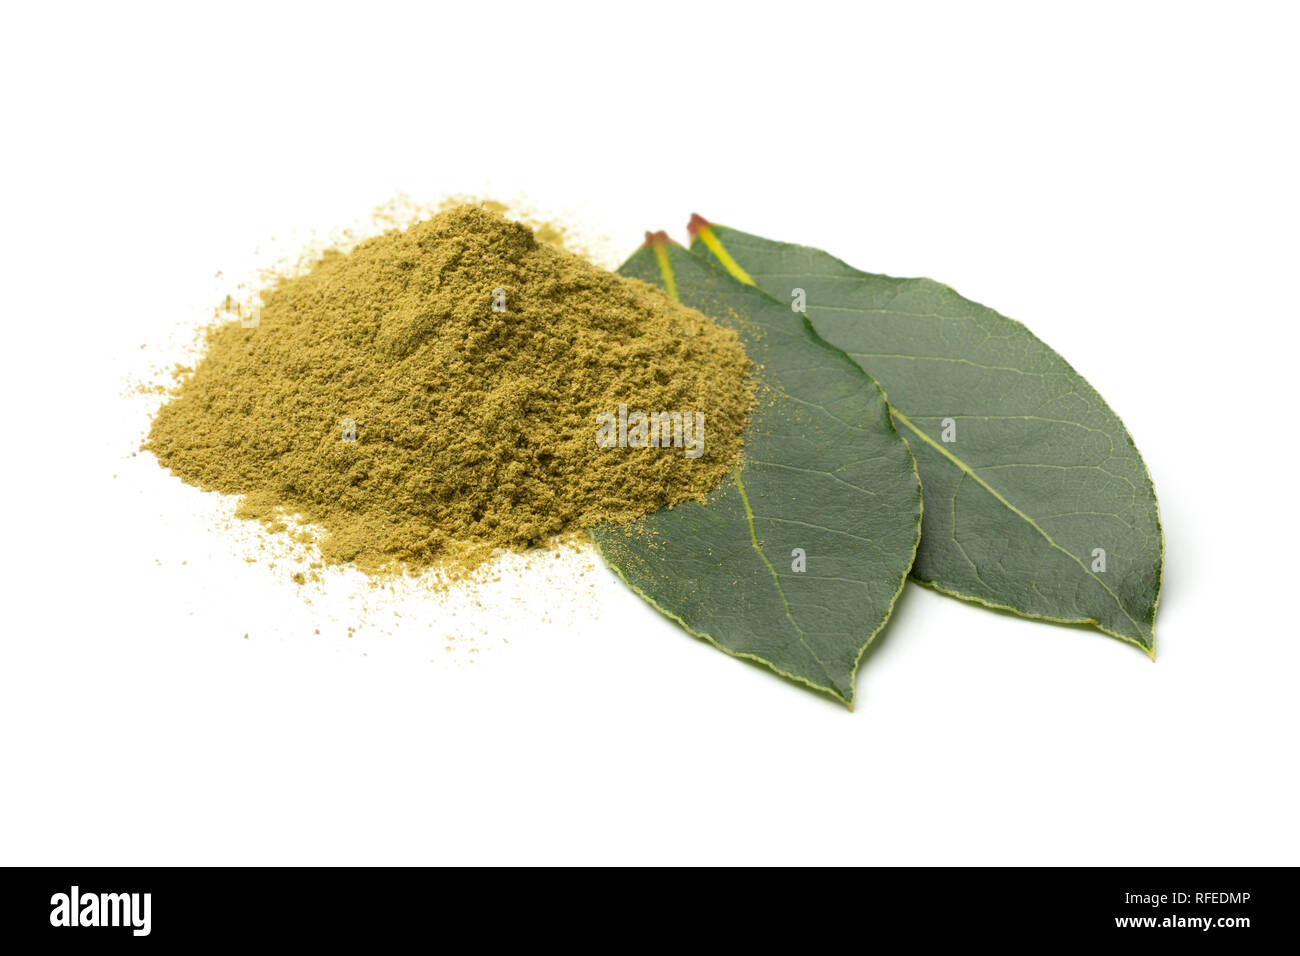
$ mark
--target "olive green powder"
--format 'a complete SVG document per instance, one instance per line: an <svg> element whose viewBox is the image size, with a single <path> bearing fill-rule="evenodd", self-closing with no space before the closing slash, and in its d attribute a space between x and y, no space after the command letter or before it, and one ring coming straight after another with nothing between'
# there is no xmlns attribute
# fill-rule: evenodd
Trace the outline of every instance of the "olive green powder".
<svg viewBox="0 0 1300 956"><path fill-rule="evenodd" d="M347 253L329 252L302 275L281 279L265 292L257 327L228 323L210 331L203 359L158 412L145 445L173 474L198 487L244 497L240 514L280 525L290 515L322 530L321 552L328 563L350 562L370 572L474 565L498 549L526 549L599 522L624 522L672 504L701 498L731 472L740 457L742 432L755 398L750 366L737 335L648 285L612 274L536 238L532 230L480 205L461 205L412 226L365 241ZM600 423L616 418L622 405L635 423L635 412L703 413L702 453L682 447L625 447L604 447L597 440Z"/></svg>

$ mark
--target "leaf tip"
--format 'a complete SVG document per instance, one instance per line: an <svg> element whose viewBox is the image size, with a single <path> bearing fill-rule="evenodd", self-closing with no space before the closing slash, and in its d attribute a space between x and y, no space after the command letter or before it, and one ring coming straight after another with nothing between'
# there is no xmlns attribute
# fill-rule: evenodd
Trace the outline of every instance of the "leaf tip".
<svg viewBox="0 0 1300 956"><path fill-rule="evenodd" d="M672 241L664 230L657 231L646 231L643 246L661 245Z"/></svg>
<svg viewBox="0 0 1300 956"><path fill-rule="evenodd" d="M688 232L693 239L700 230L710 227L709 221L705 219L697 213L693 213L687 227Z"/></svg>

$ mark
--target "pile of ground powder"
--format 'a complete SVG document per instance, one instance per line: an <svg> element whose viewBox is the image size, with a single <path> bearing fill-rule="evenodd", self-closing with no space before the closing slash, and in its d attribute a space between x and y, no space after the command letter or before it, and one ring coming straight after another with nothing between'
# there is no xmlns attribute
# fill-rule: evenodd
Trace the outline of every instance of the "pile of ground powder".
<svg viewBox="0 0 1300 956"><path fill-rule="evenodd" d="M349 252L328 252L304 274L282 279L264 292L257 326L229 322L210 331L204 357L155 416L145 447L179 478L205 489L242 496L241 515L276 522L289 515L321 529L324 561L353 563L368 572L468 566L501 548L526 549L598 522L623 522L675 503L702 498L735 468L754 395L750 364L736 335L648 285L613 274L537 239L532 230L481 205L464 205L361 243ZM622 405L634 410L704 413L703 453L689 458L684 448L601 447L597 417Z"/></svg>

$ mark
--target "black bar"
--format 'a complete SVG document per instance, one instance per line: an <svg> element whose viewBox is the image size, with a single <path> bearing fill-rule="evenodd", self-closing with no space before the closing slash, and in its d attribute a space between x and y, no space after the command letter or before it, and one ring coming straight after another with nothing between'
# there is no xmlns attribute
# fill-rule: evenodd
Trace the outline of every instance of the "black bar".
<svg viewBox="0 0 1300 956"><path fill-rule="evenodd" d="M535 932L539 943L557 943L573 932L587 944L618 946L630 936L649 943L662 933L689 939L692 925L741 936L790 933L806 939L815 926L840 945L903 934L916 941L1056 942L1134 941L1227 946L1291 940L1297 928L1293 869L1015 869L870 869L814 873L783 871L603 874L593 881L579 870L564 876L438 869L6 868L0 915L6 936L42 945L79 941L102 944L295 942L394 944L454 927L499 938L501 933ZM73 886L81 908L75 922L119 922L117 926L69 925Z"/></svg>

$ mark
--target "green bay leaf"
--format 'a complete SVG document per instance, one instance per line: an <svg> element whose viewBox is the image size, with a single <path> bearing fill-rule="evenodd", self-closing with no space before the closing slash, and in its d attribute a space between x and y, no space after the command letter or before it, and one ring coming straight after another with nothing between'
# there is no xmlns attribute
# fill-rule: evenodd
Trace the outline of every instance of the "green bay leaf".
<svg viewBox="0 0 1300 956"><path fill-rule="evenodd" d="M920 485L912 455L893 425L880 387L842 352L819 339L805 319L757 289L738 284L723 269L673 244L658 240L635 253L618 271L651 283L737 331L757 369L758 404L746 431L743 464L707 501L661 510L627 526L598 526L589 531L602 557L636 592L691 633L733 655L750 660L853 706L857 665L864 650L887 621L913 561L920 534ZM611 454L681 453L674 450L609 449Z"/></svg>
<svg viewBox="0 0 1300 956"><path fill-rule="evenodd" d="M944 593L1034 618L1088 625L1144 648L1154 659L1156 614L1162 574L1163 538L1152 481L1128 431L1102 398L1064 359L1020 324L929 279L901 279L858 271L821 250L768 240L695 218L693 251L723 265L738 281L753 283L791 307L800 296L817 333L849 354L884 387L899 429L914 451L925 494L923 534L912 576Z"/></svg>

